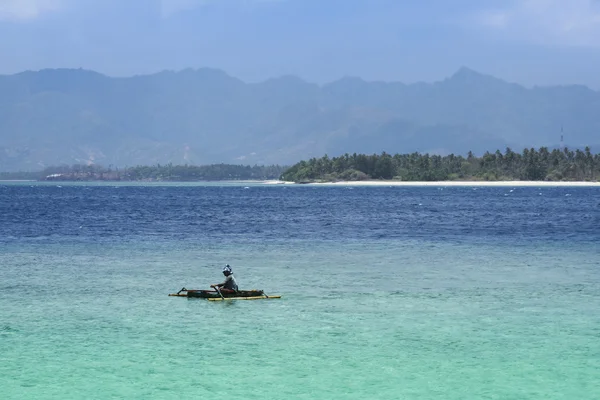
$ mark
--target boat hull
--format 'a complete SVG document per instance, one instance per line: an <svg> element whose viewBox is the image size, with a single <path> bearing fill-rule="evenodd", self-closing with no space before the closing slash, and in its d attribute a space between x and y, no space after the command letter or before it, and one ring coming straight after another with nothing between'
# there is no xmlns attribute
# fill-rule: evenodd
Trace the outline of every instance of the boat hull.
<svg viewBox="0 0 600 400"><path fill-rule="evenodd" d="M263 295L263 291L259 290L242 290L235 293L230 293L220 292L224 298L241 297L255 297ZM222 298L217 291L201 290L187 290L187 297L206 298Z"/></svg>
<svg viewBox="0 0 600 400"><path fill-rule="evenodd" d="M260 299L281 298L277 295L271 296L266 295L263 290L241 290L235 293L227 293L221 292L221 296L218 292L209 290L191 290L183 289L178 292L173 294L169 294L169 296L207 299L211 301L234 300L253 300Z"/></svg>

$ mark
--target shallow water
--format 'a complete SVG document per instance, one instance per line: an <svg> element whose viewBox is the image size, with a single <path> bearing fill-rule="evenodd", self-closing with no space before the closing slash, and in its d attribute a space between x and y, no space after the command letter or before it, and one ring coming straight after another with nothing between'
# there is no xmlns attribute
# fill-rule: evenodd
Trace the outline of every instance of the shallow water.
<svg viewBox="0 0 600 400"><path fill-rule="evenodd" d="M247 399L387 399L596 399L600 389L600 190L596 188L445 188L353 188L192 185L140 186L19 184L0 186L0 386L2 399L118 399L232 396ZM231 263L240 286L283 295L282 299L220 303L166 296L182 288L204 288L221 280L222 264Z"/></svg>

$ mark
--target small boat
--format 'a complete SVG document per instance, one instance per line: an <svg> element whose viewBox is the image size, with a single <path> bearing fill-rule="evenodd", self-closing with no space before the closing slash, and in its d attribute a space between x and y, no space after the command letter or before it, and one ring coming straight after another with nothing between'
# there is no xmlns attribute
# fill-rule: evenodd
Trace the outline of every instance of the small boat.
<svg viewBox="0 0 600 400"><path fill-rule="evenodd" d="M281 298L281 295L266 295L263 290L251 289L253 290L240 290L235 293L226 293L214 290L190 290L183 288L176 293L169 294L169 296L196 298L203 298L212 301L235 300L247 300L268 299Z"/></svg>

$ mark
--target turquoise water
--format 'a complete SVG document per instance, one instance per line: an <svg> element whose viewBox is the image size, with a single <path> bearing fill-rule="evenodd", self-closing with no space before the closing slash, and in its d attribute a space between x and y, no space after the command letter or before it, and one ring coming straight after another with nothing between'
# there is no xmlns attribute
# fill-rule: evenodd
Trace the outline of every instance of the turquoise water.
<svg viewBox="0 0 600 400"><path fill-rule="evenodd" d="M275 399L597 399L600 388L600 255L593 223L598 216L598 191L572 190L569 197L559 189L531 190L508 208L503 191L489 190L473 201L471 192L458 190L442 196L435 190L404 189L399 191L326 189L243 188L153 189L137 197L133 188L121 188L117 197L105 187L79 198L81 188L72 188L66 203L64 190L45 188L4 188L0 200L4 208L0 260L0 399L177 399L191 396ZM281 299L221 303L166 296L183 288L203 288L222 279L220 267L230 262L241 286L283 295ZM469 221L490 217L498 220L492 229L474 230ZM536 212L547 220L521 226L519 218ZM329 213L331 220L322 226L307 216ZM155 203L156 210L127 219L133 208L149 209ZM278 221L274 235L265 227ZM88 206L95 208L93 216L85 214ZM401 214L402 204L412 211ZM396 220L397 228L383 221ZM580 224L561 223L570 218ZM410 207L429 207L427 212ZM514 231L502 233L507 225Z"/></svg>

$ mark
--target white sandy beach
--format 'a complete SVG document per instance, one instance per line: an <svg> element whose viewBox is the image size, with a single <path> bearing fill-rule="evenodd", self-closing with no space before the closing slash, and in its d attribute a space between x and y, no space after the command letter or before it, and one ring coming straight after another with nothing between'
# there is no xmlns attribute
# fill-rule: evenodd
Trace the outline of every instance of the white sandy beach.
<svg viewBox="0 0 600 400"><path fill-rule="evenodd" d="M428 182L390 181L375 180L371 181L345 181L302 184L305 185L331 186L421 186L448 187L452 186L461 187L600 187L600 182L564 182L558 181L554 182L546 181L434 181ZM264 181L263 184L294 184L294 182L278 181Z"/></svg>

